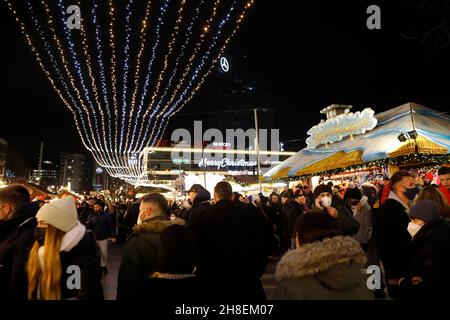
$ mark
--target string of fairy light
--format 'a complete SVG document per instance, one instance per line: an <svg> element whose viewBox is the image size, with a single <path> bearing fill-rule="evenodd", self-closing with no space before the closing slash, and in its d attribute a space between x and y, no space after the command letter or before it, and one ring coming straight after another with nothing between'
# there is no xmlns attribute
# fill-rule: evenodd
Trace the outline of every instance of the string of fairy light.
<svg viewBox="0 0 450 320"><path fill-rule="evenodd" d="M194 50L188 61L187 65L183 73L179 82L175 89L174 94L176 94L181 86L183 85L186 77L193 66L193 62L203 43L205 39L205 34L207 34L209 27L217 13L217 7L220 3L221 0L216 0L213 6L212 11L211 17L206 21L205 25L202 29L202 32L200 36L200 41L196 45ZM160 101L150 116L150 120L155 116L159 109L161 102ZM144 123L146 122L146 118L150 110L148 108L144 115ZM145 128L141 126L138 137L140 138L142 132ZM145 130L144 139L146 139L149 132ZM154 130L152 129L150 136L153 136ZM139 144L139 148L142 148L143 144ZM151 140L153 141L157 139Z"/></svg>
<svg viewBox="0 0 450 320"><path fill-rule="evenodd" d="M228 44L238 31L248 9L253 5L254 1L252 0L247 2L244 8L244 11L240 14L239 18L236 23L236 27L231 34L225 41L216 58L212 61L211 66L207 72L203 76L195 88L191 92L187 98L183 98L182 94L175 104L174 103L169 112L164 115L162 120L157 130L158 134L155 134L153 139L151 140L153 145L157 138L163 134L167 126L168 122L164 123L167 116L169 118L175 114L174 110L181 102L182 104L178 107L178 111L182 109L194 96L203 84L206 78L211 72L218 61L218 60L223 54ZM185 89L184 94L188 92L190 85ZM198 75L199 72L195 71L195 75ZM164 128L161 127L164 126Z"/></svg>
<svg viewBox="0 0 450 320"><path fill-rule="evenodd" d="M137 0L107 0L100 5L98 0L75 1L82 12L76 16L80 23L80 29L69 29L67 8L73 3L63 0L57 0L50 7L49 0L32 1L28 0L24 2L26 10L17 10L24 3L18 0L3 0L14 17L27 44L54 91L72 114L82 143L92 154L97 163L111 175L132 184L139 183L146 179L146 169L142 160L144 148L155 145L166 129L168 120L194 97L236 33L253 1L233 0L197 1L149 0L142 4L144 10L140 10ZM140 22L132 25L133 20Z"/></svg>
<svg viewBox="0 0 450 320"><path fill-rule="evenodd" d="M187 29L186 34L185 42L183 44L181 48L181 54L177 58L175 62L172 74L164 90L164 92L158 102L158 103L154 109L157 110L159 109L162 103L169 92L169 90L178 71L179 66L181 59L179 59L183 56L186 49L192 38L193 31L193 27L195 23L199 18L199 14L200 8L204 5L205 1L201 0L198 6L195 10L195 14L192 19ZM142 131L146 126L140 126L138 138L142 135ZM143 117L144 121L148 114L149 109L148 108ZM151 116L150 114L150 118L154 117L155 112L154 110ZM213 10L213 16L216 12L216 10ZM195 50L198 51L198 43ZM138 149L142 147L142 144L138 146ZM210 21L212 20L212 16L209 20ZM136 149L132 150L136 152ZM215 3L217 4L220 0ZM215 4L214 8L217 6ZM145 123L145 121L142 122Z"/></svg>

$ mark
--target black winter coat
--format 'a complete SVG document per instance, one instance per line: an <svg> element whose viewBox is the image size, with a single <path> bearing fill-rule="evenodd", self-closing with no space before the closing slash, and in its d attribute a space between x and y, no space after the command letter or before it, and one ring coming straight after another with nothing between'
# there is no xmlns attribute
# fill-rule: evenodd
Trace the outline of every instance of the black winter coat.
<svg viewBox="0 0 450 320"><path fill-rule="evenodd" d="M25 269L31 247L34 242L34 230L37 224L35 217L40 205L35 201L34 203L24 205L18 208L11 219L0 223L0 300L27 300L27 277Z"/></svg>
<svg viewBox="0 0 450 320"><path fill-rule="evenodd" d="M93 231L96 237L96 240L104 240L109 238L113 236L114 234L113 226L111 216L109 213L105 211L99 214L91 213L86 223L86 227L90 230Z"/></svg>
<svg viewBox="0 0 450 320"><path fill-rule="evenodd" d="M412 243L411 263L408 278L402 284L405 298L426 299L442 297L442 292L447 292L450 285L450 278L448 275L450 268L450 223L443 220L437 220L437 221L424 225L414 237ZM421 285L412 285L410 279L413 277L421 277L423 281Z"/></svg>
<svg viewBox="0 0 450 320"><path fill-rule="evenodd" d="M68 252L61 251L60 255L62 266L61 289L62 287L62 299L98 300L104 300L103 289L101 282L102 272L100 265L99 253L97 244L93 232L87 231L79 243ZM67 285L68 278L75 273L69 269L69 266L79 266L81 273L81 289L69 289Z"/></svg>
<svg viewBox="0 0 450 320"><path fill-rule="evenodd" d="M286 238L291 239L292 236L294 232L295 226L295 224L297 220L303 213L303 208L300 204L295 201L289 201L283 206L282 211L282 225L284 233Z"/></svg>
<svg viewBox="0 0 450 320"><path fill-rule="evenodd" d="M205 295L210 299L215 301L231 300L264 300L265 296L259 277L264 273L267 262L267 258L264 247L262 226L255 216L243 205L233 203L229 200L220 200L214 205L202 216L198 241L199 259L198 273Z"/></svg>
<svg viewBox="0 0 450 320"><path fill-rule="evenodd" d="M378 247L379 255L385 269L387 279L398 279L405 276L409 268L411 253L411 237L407 230L410 219L403 205L396 200L392 199L387 199L385 203L374 213L374 224L373 237L375 237Z"/></svg>
<svg viewBox="0 0 450 320"><path fill-rule="evenodd" d="M130 237L124 248L118 277L117 300L124 300L145 299L145 288L146 280L152 272L158 271L159 265L160 233L167 227L173 224L184 224L184 220L180 219L170 220L164 215L154 217L143 222L143 223L134 227L134 232Z"/></svg>
<svg viewBox="0 0 450 320"><path fill-rule="evenodd" d="M200 190L197 195L193 202L193 206L188 210L187 221L188 226L193 232L196 237L198 234L199 224L201 220L201 216L209 209L210 205L210 193L205 190Z"/></svg>

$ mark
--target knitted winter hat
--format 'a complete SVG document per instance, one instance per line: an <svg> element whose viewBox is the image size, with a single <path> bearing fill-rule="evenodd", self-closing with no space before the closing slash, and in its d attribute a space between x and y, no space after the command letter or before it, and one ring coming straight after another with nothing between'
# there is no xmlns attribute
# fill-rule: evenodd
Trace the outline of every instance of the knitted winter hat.
<svg viewBox="0 0 450 320"><path fill-rule="evenodd" d="M318 185L314 190L314 197L316 198L322 193L328 192L328 193L332 194L332 191L331 187L327 185L321 184L322 185Z"/></svg>
<svg viewBox="0 0 450 320"><path fill-rule="evenodd" d="M434 221L440 218L439 210L436 203L434 201L428 200L421 200L416 203L416 205L411 208L410 215L412 219L419 219L425 222L425 223L429 223Z"/></svg>
<svg viewBox="0 0 450 320"><path fill-rule="evenodd" d="M40 208L36 215L37 220L42 220L47 223L62 231L67 232L73 228L77 223L78 219L74 199L72 196L68 196L61 199L58 199L44 205Z"/></svg>
<svg viewBox="0 0 450 320"><path fill-rule="evenodd" d="M348 194L348 198L351 199L361 200L362 196L362 195L361 191L357 188L352 188L354 189L349 189Z"/></svg>

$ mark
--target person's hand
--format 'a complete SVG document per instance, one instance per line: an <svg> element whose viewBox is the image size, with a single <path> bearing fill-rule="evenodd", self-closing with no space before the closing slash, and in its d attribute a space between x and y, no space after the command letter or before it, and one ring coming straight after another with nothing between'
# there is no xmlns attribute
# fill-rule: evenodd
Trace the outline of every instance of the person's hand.
<svg viewBox="0 0 450 320"><path fill-rule="evenodd" d="M327 207L326 209L328 213L331 217L336 218L338 217L338 213L337 209L336 209L333 207Z"/></svg>
<svg viewBox="0 0 450 320"><path fill-rule="evenodd" d="M399 286L399 279L387 279L388 284L392 286Z"/></svg>
<svg viewBox="0 0 450 320"><path fill-rule="evenodd" d="M421 277L412 277L412 279L411 280L413 285L418 285L422 283L423 281Z"/></svg>

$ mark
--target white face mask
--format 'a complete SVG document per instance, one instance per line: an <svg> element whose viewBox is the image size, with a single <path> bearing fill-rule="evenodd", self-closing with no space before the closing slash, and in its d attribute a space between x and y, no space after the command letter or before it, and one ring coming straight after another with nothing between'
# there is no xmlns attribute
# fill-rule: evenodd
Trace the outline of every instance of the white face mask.
<svg viewBox="0 0 450 320"><path fill-rule="evenodd" d="M413 237L418 233L422 226L416 224L412 222L409 222L407 229L411 236Z"/></svg>
<svg viewBox="0 0 450 320"><path fill-rule="evenodd" d="M331 206L332 202L332 198L327 196L325 197L323 197L320 201L321 206L325 207L326 208Z"/></svg>

